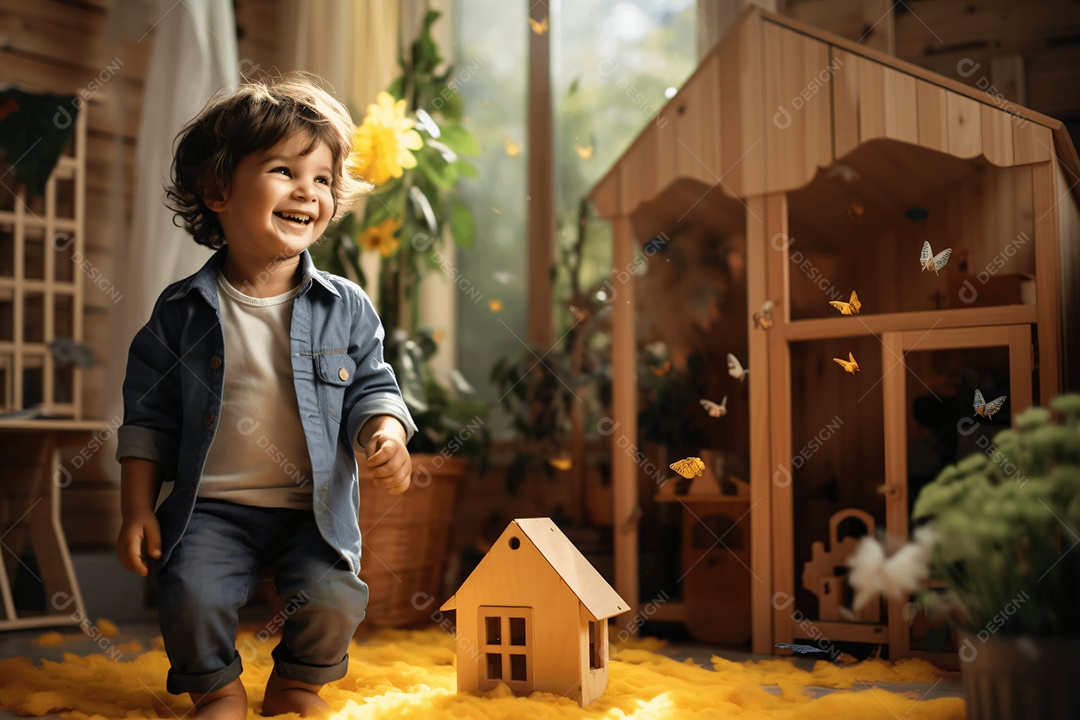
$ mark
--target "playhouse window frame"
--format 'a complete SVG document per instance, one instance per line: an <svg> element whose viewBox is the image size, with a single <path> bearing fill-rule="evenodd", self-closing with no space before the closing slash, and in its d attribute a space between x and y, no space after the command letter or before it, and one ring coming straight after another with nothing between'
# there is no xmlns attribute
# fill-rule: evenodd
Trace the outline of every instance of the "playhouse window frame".
<svg viewBox="0 0 1080 720"><path fill-rule="evenodd" d="M478 622L480 651L478 659L480 684L484 689L489 689L501 682L515 692L531 692L535 673L533 653L533 609L529 607L501 606L479 606L478 611Z"/></svg>

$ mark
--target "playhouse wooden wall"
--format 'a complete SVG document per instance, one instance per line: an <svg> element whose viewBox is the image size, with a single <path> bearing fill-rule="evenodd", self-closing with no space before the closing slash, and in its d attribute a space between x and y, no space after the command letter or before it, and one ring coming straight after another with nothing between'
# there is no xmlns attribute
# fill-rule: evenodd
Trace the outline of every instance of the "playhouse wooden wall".
<svg viewBox="0 0 1080 720"><path fill-rule="evenodd" d="M89 96L86 180L86 258L122 295L124 280L113 271L114 241L127 218L113 217L114 193L122 191L129 214L134 182L134 155L144 86L154 31L148 29L156 18L137 16L144 4L119 0L0 0L0 85L14 84L25 90ZM113 461L97 453L91 462L82 465L73 485L65 490L64 523L70 543L112 545L119 527L119 501L117 488L102 475L100 463ZM116 301L93 283L84 283L84 338L101 365L84 373L82 404L85 418L103 418L114 426L119 422L104 417L104 364L126 363L126 347L121 353L108 338L109 317ZM275 64L280 0L235 0L240 56L244 68L270 67ZM116 6L125 7L133 35L117 43L110 36L108 13ZM181 3L169 11L186 12ZM117 178L123 178L123 187L114 185Z"/></svg>

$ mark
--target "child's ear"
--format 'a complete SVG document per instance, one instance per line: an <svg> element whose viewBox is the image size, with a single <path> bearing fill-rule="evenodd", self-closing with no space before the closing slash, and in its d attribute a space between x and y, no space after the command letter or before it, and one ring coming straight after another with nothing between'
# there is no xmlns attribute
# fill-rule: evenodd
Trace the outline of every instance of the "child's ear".
<svg viewBox="0 0 1080 720"><path fill-rule="evenodd" d="M204 192L203 197L203 202L208 208L214 212L220 212L224 210L227 204L229 195L228 191L224 184L218 181Z"/></svg>

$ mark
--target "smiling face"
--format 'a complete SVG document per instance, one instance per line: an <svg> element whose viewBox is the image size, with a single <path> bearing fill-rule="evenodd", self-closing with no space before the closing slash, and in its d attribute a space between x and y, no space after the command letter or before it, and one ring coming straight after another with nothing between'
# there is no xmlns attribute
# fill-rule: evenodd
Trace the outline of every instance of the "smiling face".
<svg viewBox="0 0 1080 720"><path fill-rule="evenodd" d="M309 150L310 140L303 133L296 133L269 148L246 155L237 164L229 188L207 195L205 202L218 216L229 250L229 260L250 267L269 266L275 263L297 261L301 252L321 237L334 213L332 178L333 157L327 146L320 142Z"/></svg>

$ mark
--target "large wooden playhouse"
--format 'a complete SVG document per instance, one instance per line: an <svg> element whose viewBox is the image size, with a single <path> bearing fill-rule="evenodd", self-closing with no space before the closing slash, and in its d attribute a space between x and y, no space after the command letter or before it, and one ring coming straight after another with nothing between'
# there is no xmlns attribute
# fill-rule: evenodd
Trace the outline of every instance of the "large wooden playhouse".
<svg viewBox="0 0 1080 720"><path fill-rule="evenodd" d="M750 468L748 606L754 652L770 652L774 643L823 639L884 644L893 659L949 649L948 641L927 644L931 622L904 616L904 603L887 603L854 617L845 612L844 540L880 528L893 543L908 538L911 502L942 465L981 447L1023 409L1047 401L1077 381L1080 160L1061 122L802 23L754 8L747 11L589 194L600 214L613 223L613 267L632 267L643 244L661 232L677 244L691 226L724 246L730 293L712 334L751 369L746 382L728 381L722 362L712 368L719 391L730 395L727 454L744 457ZM616 272L617 301L612 312L615 448L638 448L635 356L642 341L635 333L641 281ZM637 510L644 494L655 491L634 453L613 451L616 590L636 608L639 591ZM988 396L1008 395L1006 407L991 423L967 423L975 388ZM939 274L921 271L919 257L924 242L953 254ZM843 316L827 303L846 299L856 289L864 307L858 316ZM756 327L752 317L768 299L773 303L771 328ZM831 358L856 356L863 372L849 376ZM686 597L665 610L670 618L692 611Z"/></svg>

